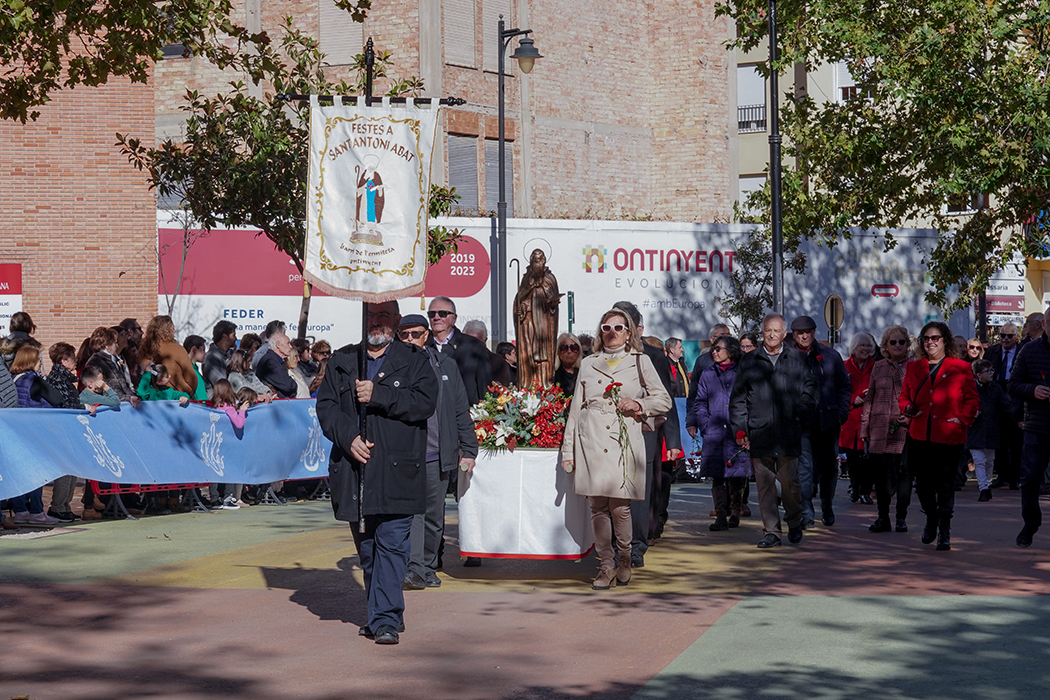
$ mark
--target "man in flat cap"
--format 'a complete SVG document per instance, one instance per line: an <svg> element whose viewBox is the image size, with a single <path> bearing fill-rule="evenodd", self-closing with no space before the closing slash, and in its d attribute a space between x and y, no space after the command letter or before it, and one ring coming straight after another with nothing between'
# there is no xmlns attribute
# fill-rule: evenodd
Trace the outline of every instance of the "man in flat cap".
<svg viewBox="0 0 1050 700"><path fill-rule="evenodd" d="M817 407L804 421L802 437L802 452L799 458L798 471L802 495L803 527L811 526L816 518L813 504L814 482L818 483L823 525L830 526L835 522L833 503L838 477L837 459L840 429L849 416L851 383L843 360L834 348L815 341L816 323L812 317L803 315L794 319L791 326L796 347L805 355L806 364L817 385Z"/></svg>

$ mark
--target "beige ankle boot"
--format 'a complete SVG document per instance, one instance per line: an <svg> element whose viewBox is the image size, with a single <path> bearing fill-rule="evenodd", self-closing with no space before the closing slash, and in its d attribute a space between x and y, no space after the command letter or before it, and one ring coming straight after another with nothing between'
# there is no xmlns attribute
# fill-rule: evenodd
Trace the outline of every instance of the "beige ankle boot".
<svg viewBox="0 0 1050 700"><path fill-rule="evenodd" d="M630 553L621 553L618 558L617 567L615 574L617 584L622 585L627 585L630 580L632 575L631 564L631 557Z"/></svg>
<svg viewBox="0 0 1050 700"><path fill-rule="evenodd" d="M617 569L608 566L604 566L599 569L597 577L592 581L592 589L597 590L607 590L615 586L617 582Z"/></svg>

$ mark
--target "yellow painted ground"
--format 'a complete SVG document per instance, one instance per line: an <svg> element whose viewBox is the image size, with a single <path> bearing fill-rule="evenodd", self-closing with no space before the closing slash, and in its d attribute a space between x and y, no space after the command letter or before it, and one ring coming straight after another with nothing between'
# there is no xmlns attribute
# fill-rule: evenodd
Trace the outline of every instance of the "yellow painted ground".
<svg viewBox="0 0 1050 700"><path fill-rule="evenodd" d="M103 583L143 586L246 589L276 588L317 589L346 585L348 575L359 586L363 584L351 536L345 525L329 528L217 553L103 580ZM707 532L706 521L681 523L679 530L670 524L663 538L646 555L646 567L636 570L630 586L618 590L653 594L666 593L744 594L782 564L797 548L787 545L772 551L759 551L754 545L762 535L757 519L750 519L739 529L718 533ZM444 571L438 573L444 585L433 592L508 591L542 590L564 592L590 592L586 584L596 571L596 560L590 557L583 561L485 560L479 568L463 568L455 549L450 547L451 556L446 558ZM454 536L456 521L450 516L448 533ZM809 530L807 537L820 536L820 531Z"/></svg>

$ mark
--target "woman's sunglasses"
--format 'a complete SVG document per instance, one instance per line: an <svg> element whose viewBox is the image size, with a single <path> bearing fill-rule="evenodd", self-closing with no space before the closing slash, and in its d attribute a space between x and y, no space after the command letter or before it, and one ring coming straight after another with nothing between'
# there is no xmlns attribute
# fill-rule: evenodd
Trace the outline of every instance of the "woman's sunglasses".
<svg viewBox="0 0 1050 700"><path fill-rule="evenodd" d="M564 351L579 352L580 346L576 344L563 344L559 346L559 351L566 352Z"/></svg>
<svg viewBox="0 0 1050 700"><path fill-rule="evenodd" d="M887 344L892 346L901 345L907 345L909 341L905 339L888 339Z"/></svg>
<svg viewBox="0 0 1050 700"><path fill-rule="evenodd" d="M627 328L624 324L601 324L600 329L603 333L614 332L614 331L618 333L623 331Z"/></svg>

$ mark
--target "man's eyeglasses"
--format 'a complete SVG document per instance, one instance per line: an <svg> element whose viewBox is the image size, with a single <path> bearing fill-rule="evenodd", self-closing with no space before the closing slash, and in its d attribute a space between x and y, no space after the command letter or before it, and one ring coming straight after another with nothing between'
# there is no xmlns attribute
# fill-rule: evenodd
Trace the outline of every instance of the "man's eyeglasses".
<svg viewBox="0 0 1050 700"><path fill-rule="evenodd" d="M1009 333L1000 333L1000 337L1003 338L1015 338L1017 334Z"/></svg>
<svg viewBox="0 0 1050 700"><path fill-rule="evenodd" d="M935 343L939 342L943 340L943 336L939 335L933 335L931 336L923 336L922 341L924 343Z"/></svg>
<svg viewBox="0 0 1050 700"><path fill-rule="evenodd" d="M601 324L600 329L603 333L614 332L614 331L618 333L623 331L627 328L624 324Z"/></svg>
<svg viewBox="0 0 1050 700"><path fill-rule="evenodd" d="M439 317L443 319L454 313L448 310L429 310L428 313L428 317L432 319L436 317Z"/></svg>
<svg viewBox="0 0 1050 700"><path fill-rule="evenodd" d="M423 336L427 331L423 330L412 331L404 330L399 332L399 338L404 341L410 339L417 340Z"/></svg>
<svg viewBox="0 0 1050 700"><path fill-rule="evenodd" d="M564 352L579 352L580 346L574 343L572 344L563 344L559 346L559 351Z"/></svg>
<svg viewBox="0 0 1050 700"><path fill-rule="evenodd" d="M909 341L906 339L888 339L887 344L892 346L903 345L907 345Z"/></svg>

